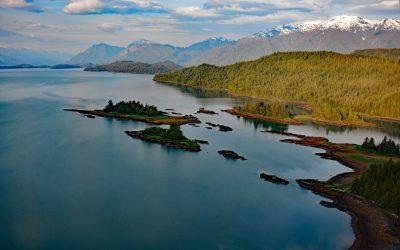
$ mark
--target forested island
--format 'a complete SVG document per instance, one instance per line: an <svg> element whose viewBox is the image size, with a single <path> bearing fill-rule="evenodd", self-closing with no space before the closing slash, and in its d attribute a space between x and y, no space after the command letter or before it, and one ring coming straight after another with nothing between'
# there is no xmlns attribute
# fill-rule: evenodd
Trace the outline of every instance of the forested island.
<svg viewBox="0 0 400 250"><path fill-rule="evenodd" d="M180 66L170 61L161 62L152 64L146 63L137 62L129 61L118 61L120 62L115 62L107 64L91 66L84 69L86 71L102 71L115 72L124 73L145 74L155 74L169 72L181 68Z"/></svg>
<svg viewBox="0 0 400 250"><path fill-rule="evenodd" d="M134 138L149 142L157 143L174 147L178 148L183 150L196 152L201 151L199 144L196 140L191 140L185 137L179 126L175 125L170 125L170 128L167 129L159 127L153 127L147 128L141 131L125 131L128 135Z"/></svg>
<svg viewBox="0 0 400 250"><path fill-rule="evenodd" d="M129 102L122 101L115 104L110 99L104 109L100 110L91 110L69 109L63 109L66 111L77 112L86 115L91 115L105 117L109 117L118 119L123 120L129 120L140 121L159 125L164 124L175 125L179 125L191 123L199 123L200 121L195 117L190 115L178 116L171 116L164 112L159 110L156 106L152 105L145 105L137 101L127 101Z"/></svg>
<svg viewBox="0 0 400 250"><path fill-rule="evenodd" d="M364 113L376 117L389 117L395 120L400 120L400 64L394 60L362 55L346 54L341 54L333 52L320 51L318 52L280 52L252 61L242 62L222 67L204 64L154 76L154 80L158 82L198 87L209 89L225 90L234 95L238 95L264 99L307 103L312 113L311 117L302 116L300 120L309 119L323 123L334 123L338 125L369 125L363 121Z"/></svg>

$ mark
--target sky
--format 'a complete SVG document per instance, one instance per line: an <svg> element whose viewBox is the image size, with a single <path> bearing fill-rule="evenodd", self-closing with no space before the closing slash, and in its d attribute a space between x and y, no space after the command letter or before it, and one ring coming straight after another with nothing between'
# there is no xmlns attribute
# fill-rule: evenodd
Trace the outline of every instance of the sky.
<svg viewBox="0 0 400 250"><path fill-rule="evenodd" d="M323 19L338 15L355 15L370 19L400 18L400 0L246 0L91 0L0 0L0 47L19 47L44 50L53 50L74 53L81 51L94 44L103 42L120 46L125 46L134 40L147 39L156 42L170 44L177 46L185 46L212 37L222 37L237 39L277 25L289 23L300 23L304 21Z"/></svg>

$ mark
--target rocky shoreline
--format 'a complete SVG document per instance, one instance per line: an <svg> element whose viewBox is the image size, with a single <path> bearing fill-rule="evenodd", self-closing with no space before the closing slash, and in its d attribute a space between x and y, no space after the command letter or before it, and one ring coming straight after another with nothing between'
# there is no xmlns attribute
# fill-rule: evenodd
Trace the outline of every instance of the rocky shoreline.
<svg viewBox="0 0 400 250"><path fill-rule="evenodd" d="M191 115L177 116L154 117L138 116L121 114L111 113L105 112L101 110L91 110L71 109L64 109L64 111L74 112L81 113L81 114L94 116L114 118L120 120L128 120L144 122L157 125L162 125L166 124L170 125L172 124L177 125L190 124L201 123L198 118Z"/></svg>
<svg viewBox="0 0 400 250"><path fill-rule="evenodd" d="M165 140L160 138L155 138L146 136L142 131L125 131L126 134L131 137L137 139L147 142L157 143L160 144L173 147L187 151L196 152L200 152L201 150L200 146L197 144L196 146L192 147L187 146L184 142L180 141Z"/></svg>
<svg viewBox="0 0 400 250"><path fill-rule="evenodd" d="M367 169L368 165L346 157L348 153L352 153L357 152L352 149L353 144L341 144L331 143L328 139L321 137L315 137L277 131L264 131L269 133L278 134L298 138L296 139L286 139L280 140L283 142L318 148L326 150L326 153L317 153L321 158L334 160L354 170L353 172L343 173L335 176L325 182L312 179L300 179L296 181L301 187L321 196L331 200L333 202L321 201L321 205L328 207L332 207L351 215L351 223L355 236L355 240L349 249L400 249L400 221L396 214L385 213L374 203L363 198L341 190L327 187L330 184L339 184L348 185L358 176L364 173Z"/></svg>

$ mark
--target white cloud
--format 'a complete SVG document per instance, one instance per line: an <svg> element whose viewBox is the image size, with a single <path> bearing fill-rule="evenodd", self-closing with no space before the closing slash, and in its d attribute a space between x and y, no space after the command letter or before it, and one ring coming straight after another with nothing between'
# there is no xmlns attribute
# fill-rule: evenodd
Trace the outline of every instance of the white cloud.
<svg viewBox="0 0 400 250"><path fill-rule="evenodd" d="M218 16L218 13L213 9L206 9L199 7L191 6L187 6L189 7L179 7L174 10L173 13L178 15L187 17L196 18L203 18L214 17Z"/></svg>
<svg viewBox="0 0 400 250"><path fill-rule="evenodd" d="M397 0L386 0L380 2L369 4L358 5L352 8L354 11L362 13L379 14L383 14L387 13L388 14L392 13L395 14L400 14L400 2Z"/></svg>
<svg viewBox="0 0 400 250"><path fill-rule="evenodd" d="M78 14L82 15L91 14L105 14L109 13L120 14L127 14L143 12L161 12L165 11L164 7L161 4L148 0L93 0L70 0L69 4L64 7L64 12L68 14Z"/></svg>
<svg viewBox="0 0 400 250"><path fill-rule="evenodd" d="M41 12L42 10L35 5L34 4L32 0L0 0L0 7L5 8L11 8L25 10L35 12Z"/></svg>
<svg viewBox="0 0 400 250"><path fill-rule="evenodd" d="M278 12L280 13L269 14L261 16L247 15L241 15L230 19L222 20L220 22L221 24L234 25L243 25L262 22L274 22L299 20L305 16L301 13L296 13Z"/></svg>
<svg viewBox="0 0 400 250"><path fill-rule="evenodd" d="M101 24L97 27L97 28L102 31L110 33L115 33L119 32L123 30L122 26L119 25L114 23L103 23Z"/></svg>

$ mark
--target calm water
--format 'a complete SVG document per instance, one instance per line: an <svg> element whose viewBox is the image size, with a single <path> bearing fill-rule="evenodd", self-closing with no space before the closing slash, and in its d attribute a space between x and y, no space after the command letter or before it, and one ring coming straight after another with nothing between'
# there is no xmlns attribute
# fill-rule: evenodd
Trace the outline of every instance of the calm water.
<svg viewBox="0 0 400 250"><path fill-rule="evenodd" d="M85 72L77 70L29 70L23 71L0 71L0 242L3 249L96 249L156 249L342 249L348 247L354 238L350 225L350 216L333 209L319 206L320 197L298 187L294 178L316 178L324 180L347 169L336 162L321 159L313 154L322 150L281 143L283 137L259 132L270 127L305 134L326 136L335 141L361 142L364 137L373 135L378 140L385 135L381 131L362 129L339 131L335 128L304 126L280 126L240 119L225 113L216 116L198 115L203 123L199 128L182 126L187 137L208 140L211 145L202 145L203 152L197 153L181 151L132 139L124 134L124 130L137 130L149 126L143 123L117 121L104 118L88 119L76 113L64 112L62 108L100 108L110 99L116 101L133 99L157 106L162 109L173 108L182 113L193 113L201 106L217 111L230 107L240 101L201 91L157 84L152 81L152 76ZM292 183L286 187L264 182L257 177L262 170L289 179ZM216 152L221 149L231 149L248 158L248 161L234 161L225 159ZM203 124L208 121L229 125L235 130L227 133L206 129Z"/></svg>

